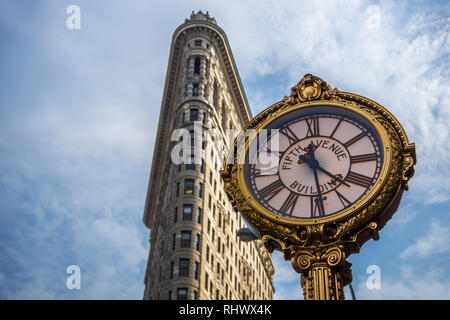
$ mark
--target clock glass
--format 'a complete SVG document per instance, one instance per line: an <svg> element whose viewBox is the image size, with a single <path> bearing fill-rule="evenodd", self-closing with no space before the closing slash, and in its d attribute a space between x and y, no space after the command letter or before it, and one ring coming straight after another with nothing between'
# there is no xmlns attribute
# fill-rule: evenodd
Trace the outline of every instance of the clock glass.
<svg viewBox="0 0 450 320"><path fill-rule="evenodd" d="M277 215L294 219L310 219L334 215L352 206L365 197L371 191L378 179L383 165L383 148L380 136L371 122L360 114L342 107L320 105L296 109L284 114L264 127L266 135L262 136L259 130L258 138L251 141L248 150L257 150L252 154L247 151L244 173L245 183L253 198L266 209ZM273 161L266 161L270 156Z"/></svg>

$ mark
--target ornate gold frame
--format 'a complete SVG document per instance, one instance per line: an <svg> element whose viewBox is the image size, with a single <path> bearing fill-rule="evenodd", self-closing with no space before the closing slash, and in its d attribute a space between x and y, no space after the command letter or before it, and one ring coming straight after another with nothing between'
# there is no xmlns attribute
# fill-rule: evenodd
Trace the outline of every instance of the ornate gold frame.
<svg viewBox="0 0 450 320"><path fill-rule="evenodd" d="M296 109L321 105L334 106L354 111L369 121L378 132L382 141L384 153L384 162L376 185L366 196L353 206L339 213L326 217L311 219L292 219L281 217L271 212L258 203L251 195L245 183L243 162L241 157L245 157L250 141L244 144L245 152L234 152L232 161L221 172L226 192L230 198L235 209L239 211L250 224L261 233L263 241L269 251L278 250L283 251L286 259L290 259L295 270L302 274L302 283L305 299L344 299L343 287L351 281L350 264L345 260L350 254L359 252L360 247L371 238L378 239L378 232L397 210L403 191L408 189L407 183L414 173L413 167L416 163L415 147L414 143L409 143L406 133L396 118L383 106L365 97L331 88L324 80L307 73L291 91L291 95L269 107L251 120L243 130L253 129L257 132L279 117ZM234 139L234 151L238 148L238 139Z"/></svg>
<svg viewBox="0 0 450 320"><path fill-rule="evenodd" d="M355 214L365 207L379 192L386 182L388 174L390 170L392 151L390 147L389 138L382 126L374 117L360 109L346 103L330 101L308 101L284 108L279 108L272 112L270 108L276 108L277 105L269 107L268 111L272 116L264 118L259 122L254 123L252 120L244 130L251 128L256 130L256 134L250 139L246 140L244 151L238 151L237 177L240 190L250 206L259 213L270 220L287 225L307 225L324 223L341 219L350 214ZM263 206L253 198L247 186L244 176L244 161L250 145L258 132L262 129L278 118L286 114L295 110L313 106L331 106L346 109L354 112L360 115L369 121L375 128L379 134L382 141L382 147L384 151L384 160L380 175L377 180L376 184L368 194L356 204L338 213L325 217L310 219L295 219L283 217L273 213Z"/></svg>

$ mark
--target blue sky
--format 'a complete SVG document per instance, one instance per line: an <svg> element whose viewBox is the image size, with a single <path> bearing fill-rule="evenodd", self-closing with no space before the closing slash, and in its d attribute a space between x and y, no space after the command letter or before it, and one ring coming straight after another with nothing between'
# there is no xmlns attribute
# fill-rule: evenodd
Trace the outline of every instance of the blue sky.
<svg viewBox="0 0 450 320"><path fill-rule="evenodd" d="M397 213L381 232L379 241L369 241L358 254L348 258L353 265L353 285L358 299L450 299L450 281L446 275L450 270L450 154L447 141L450 120L449 47L449 6L445 1L166 1L0 1L0 156L0 299L141 299L148 248L148 231L141 222L172 33L195 10L209 11L227 34L253 115L282 98L305 73L312 73L323 78L333 87L367 96L387 107L403 124L411 141L416 143L418 162L415 175ZM279 253L274 253L276 299L301 299L298 276ZM81 267L81 290L67 290L65 269L72 263ZM81 10L81 30L68 30L66 7L77 4ZM378 265L381 271L381 288L370 290L366 285L369 265Z"/></svg>

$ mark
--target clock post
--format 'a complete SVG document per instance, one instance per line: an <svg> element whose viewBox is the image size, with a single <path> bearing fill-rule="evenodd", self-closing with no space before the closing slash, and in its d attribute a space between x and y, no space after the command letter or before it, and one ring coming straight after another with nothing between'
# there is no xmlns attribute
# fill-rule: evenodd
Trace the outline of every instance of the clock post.
<svg viewBox="0 0 450 320"><path fill-rule="evenodd" d="M351 265L346 259L352 254L358 253L363 244L370 239L379 240L379 232L397 210L404 191L408 190L408 181L413 175L416 162L415 145L409 142L405 131L396 118L385 108L374 101L356 94L333 89L319 77L307 74L292 89L290 95L266 109L251 120L242 132L252 129L258 133L241 144L241 136L235 139L232 153L221 173L225 190L234 207L253 228L258 231L268 251L279 250L301 276L304 298L308 300L344 300L344 287L352 282ZM265 168L262 160L269 152L279 157L275 167ZM263 141L257 137L264 129L273 133ZM251 157L249 150L257 150L256 156ZM278 149L273 148L273 141L278 141L275 145Z"/></svg>

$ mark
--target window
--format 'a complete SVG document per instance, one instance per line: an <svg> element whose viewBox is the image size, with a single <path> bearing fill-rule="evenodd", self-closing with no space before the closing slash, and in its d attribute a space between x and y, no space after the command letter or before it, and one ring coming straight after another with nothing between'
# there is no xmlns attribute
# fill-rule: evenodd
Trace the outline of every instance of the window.
<svg viewBox="0 0 450 320"><path fill-rule="evenodd" d="M197 222L200 223L201 223L202 217L202 210L203 209L199 208L197 210L198 215L197 213Z"/></svg>
<svg viewBox="0 0 450 320"><path fill-rule="evenodd" d="M196 235L196 239L195 246L197 251L200 251L200 247L201 243L200 244L201 240L200 242L201 237L200 234L198 234Z"/></svg>
<svg viewBox="0 0 450 320"><path fill-rule="evenodd" d="M189 248L191 245L191 231L182 231L181 234L181 240L180 247L183 248Z"/></svg>
<svg viewBox="0 0 450 320"><path fill-rule="evenodd" d="M179 208L175 207L174 214L174 223L178 222L177 221L177 219L178 215L177 210Z"/></svg>
<svg viewBox="0 0 450 320"><path fill-rule="evenodd" d="M168 296L168 300L171 300L172 298L172 291L169 291Z"/></svg>
<svg viewBox="0 0 450 320"><path fill-rule="evenodd" d="M179 276L189 276L189 259L180 259L179 262Z"/></svg>
<svg viewBox="0 0 450 320"><path fill-rule="evenodd" d="M199 262L195 262L194 269L194 278L197 279L198 279L199 275Z"/></svg>
<svg viewBox="0 0 450 320"><path fill-rule="evenodd" d="M179 195L179 185L180 187L179 182L177 182L176 187L176 194L177 198Z"/></svg>
<svg viewBox="0 0 450 320"><path fill-rule="evenodd" d="M195 40L194 45L197 46L202 46L202 40Z"/></svg>
<svg viewBox="0 0 450 320"><path fill-rule="evenodd" d="M193 206L188 204L189 205L183 205L183 221L188 221L192 220L192 214Z"/></svg>
<svg viewBox="0 0 450 320"><path fill-rule="evenodd" d="M199 96L199 86L198 84L194 84L193 87L193 96Z"/></svg>
<svg viewBox="0 0 450 320"><path fill-rule="evenodd" d="M170 268L170 278L172 279L173 278L174 270L174 263L172 260Z"/></svg>
<svg viewBox="0 0 450 320"><path fill-rule="evenodd" d="M195 168L194 159L194 155L191 155L188 159L188 160L185 167L188 170L194 170Z"/></svg>
<svg viewBox="0 0 450 320"><path fill-rule="evenodd" d="M175 250L176 242L176 233L173 233L172 240L172 250Z"/></svg>
<svg viewBox="0 0 450 320"><path fill-rule="evenodd" d="M190 145L191 147L195 147L195 132L193 131L188 132L190 133Z"/></svg>
<svg viewBox="0 0 450 320"><path fill-rule="evenodd" d="M199 111L197 108L194 108L190 109L190 121L198 121Z"/></svg>
<svg viewBox="0 0 450 320"><path fill-rule="evenodd" d="M193 194L194 186L194 180L192 179L185 179L184 189L184 193L187 194Z"/></svg>
<svg viewBox="0 0 450 320"><path fill-rule="evenodd" d="M205 271L205 289L208 290L209 277L207 273Z"/></svg>
<svg viewBox="0 0 450 320"><path fill-rule="evenodd" d="M178 288L177 291L177 300L187 300L187 288Z"/></svg>
<svg viewBox="0 0 450 320"><path fill-rule="evenodd" d="M200 182L199 185L199 197L203 197L203 183Z"/></svg>
<svg viewBox="0 0 450 320"><path fill-rule="evenodd" d="M201 65L200 57L196 57L194 63L194 73L195 75L199 75L200 73L200 63Z"/></svg>
<svg viewBox="0 0 450 320"><path fill-rule="evenodd" d="M218 108L218 98L219 100L218 93L219 93L217 79L214 80L213 91L213 105L217 111Z"/></svg>
<svg viewBox="0 0 450 320"><path fill-rule="evenodd" d="M200 169L201 173L204 173L205 171L205 163L203 158L201 161L201 165Z"/></svg>

